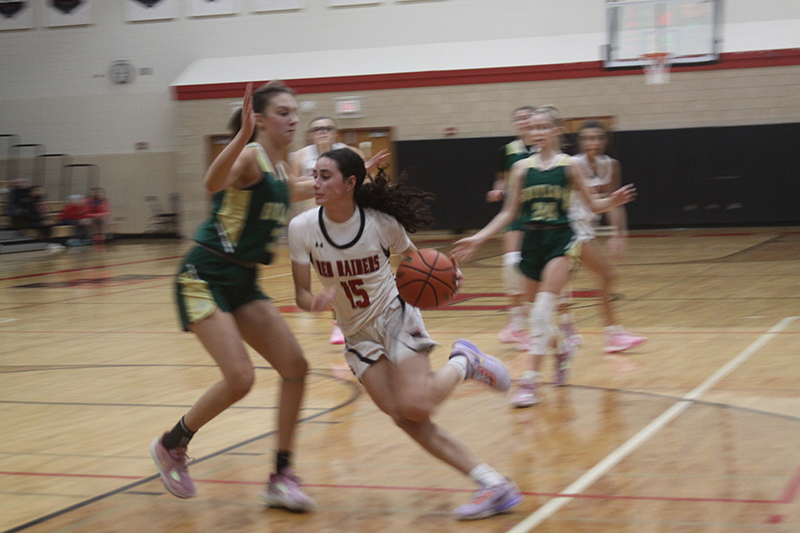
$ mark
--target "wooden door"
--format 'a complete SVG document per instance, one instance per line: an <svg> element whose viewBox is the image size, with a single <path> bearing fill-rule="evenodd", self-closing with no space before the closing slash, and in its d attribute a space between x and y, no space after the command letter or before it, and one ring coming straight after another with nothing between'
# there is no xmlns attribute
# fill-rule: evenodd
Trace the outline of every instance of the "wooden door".
<svg viewBox="0 0 800 533"><path fill-rule="evenodd" d="M381 150L386 149L390 151L391 155L389 159L381 165L391 177L395 177L396 161L396 151L394 148L392 127L381 127L379 128L367 128L339 129L340 141L355 148L359 148L363 152L367 159L378 153Z"/></svg>

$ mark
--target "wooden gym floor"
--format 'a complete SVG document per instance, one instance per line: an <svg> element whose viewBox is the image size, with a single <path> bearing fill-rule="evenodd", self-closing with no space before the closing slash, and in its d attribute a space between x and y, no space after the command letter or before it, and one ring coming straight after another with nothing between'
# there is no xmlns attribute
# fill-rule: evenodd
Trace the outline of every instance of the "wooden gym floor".
<svg viewBox="0 0 800 533"><path fill-rule="evenodd" d="M574 282L576 311L584 341L569 387L544 387L544 402L530 409L512 410L504 398L470 382L460 386L435 417L439 423L461 437L485 460L517 483L527 497L512 513L466 524L454 521L449 512L470 497L471 481L422 452L383 415L340 365L344 357L328 340L332 317L295 312L286 249L277 264L261 269L261 280L295 331L313 368L297 437L296 468L320 508L306 516L262 507L256 496L272 465L277 375L256 356L257 384L249 396L202 429L190 447L199 496L184 502L166 493L148 454L149 441L172 426L219 374L193 335L179 332L172 300L171 276L188 244L156 242L75 248L56 255L2 256L0 270L0 532L365 532L691 532L800 531L800 275L800 231L796 228L632 232L627 259L619 266L618 309L628 329L651 340L628 355L605 356L592 274L581 270ZM431 356L434 368L445 362L452 341L464 336L503 359L517 378L525 368L524 356L495 338L506 318L500 276L500 240L495 240L466 266L462 300L444 309L424 312L429 333L443 345ZM418 246L450 250L451 236L431 233L415 237Z"/></svg>

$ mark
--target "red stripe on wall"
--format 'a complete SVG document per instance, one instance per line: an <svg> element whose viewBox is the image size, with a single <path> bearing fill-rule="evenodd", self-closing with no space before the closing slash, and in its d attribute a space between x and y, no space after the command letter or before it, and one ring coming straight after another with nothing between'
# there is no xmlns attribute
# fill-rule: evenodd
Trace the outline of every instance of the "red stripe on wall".
<svg viewBox="0 0 800 533"><path fill-rule="evenodd" d="M601 61L585 62L528 66L397 73L387 74L284 80L299 94L373 90L518 82L634 75L642 75L642 70L638 68L605 70ZM775 50L721 54L720 61L710 64L671 67L673 72L683 72L772 67L800 65L800 49ZM173 86L174 98L178 100L194 100L242 97L247 82ZM269 80L251 80L256 84L263 83Z"/></svg>

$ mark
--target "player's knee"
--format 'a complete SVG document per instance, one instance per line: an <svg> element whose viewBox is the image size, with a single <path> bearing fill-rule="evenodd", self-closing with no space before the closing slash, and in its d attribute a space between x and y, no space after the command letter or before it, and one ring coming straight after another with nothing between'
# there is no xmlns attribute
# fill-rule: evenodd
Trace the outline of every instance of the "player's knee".
<svg viewBox="0 0 800 533"><path fill-rule="evenodd" d="M291 382L304 379L308 372L308 363L302 353L298 353L282 363L279 372L284 381Z"/></svg>
<svg viewBox="0 0 800 533"><path fill-rule="evenodd" d="M237 401L247 395L252 388L255 382L255 374L252 368L245 369L242 369L227 375L225 380L227 384L231 396Z"/></svg>
<svg viewBox="0 0 800 533"><path fill-rule="evenodd" d="M424 399L407 396L400 399L393 409L392 418L398 426L405 430L407 425L418 423L428 419L430 415L432 408L425 403Z"/></svg>
<svg viewBox="0 0 800 533"><path fill-rule="evenodd" d="M400 428L407 433L412 434L417 426L428 419L430 415L430 411L422 407L416 406L405 406L398 409L392 416L394 423Z"/></svg>

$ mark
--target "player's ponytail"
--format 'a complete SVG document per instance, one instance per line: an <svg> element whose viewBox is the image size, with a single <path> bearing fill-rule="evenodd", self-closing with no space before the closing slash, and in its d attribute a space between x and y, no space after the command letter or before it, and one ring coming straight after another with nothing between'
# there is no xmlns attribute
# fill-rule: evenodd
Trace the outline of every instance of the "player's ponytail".
<svg viewBox="0 0 800 533"><path fill-rule="evenodd" d="M344 178L351 176L356 177L356 184L354 190L354 199L357 205L364 208L371 208L385 213L393 217L410 233L429 228L433 226L434 220L430 212L429 202L435 199L435 195L417 188L408 186L404 182L404 176L400 177L396 183L390 183L384 170L380 169L375 177L367 181L364 161L355 151L347 148L328 151L320 156L328 158L336 162L338 168Z"/></svg>

